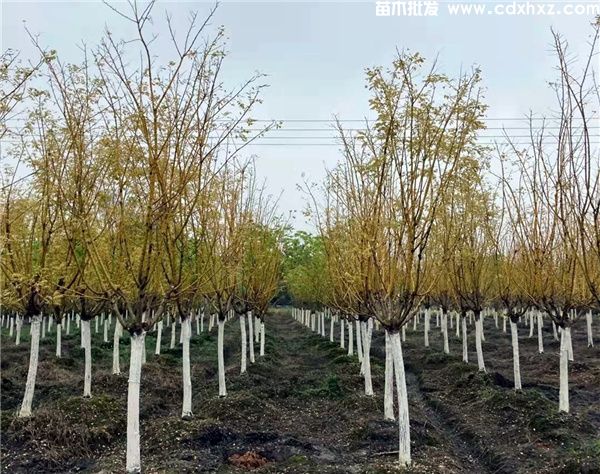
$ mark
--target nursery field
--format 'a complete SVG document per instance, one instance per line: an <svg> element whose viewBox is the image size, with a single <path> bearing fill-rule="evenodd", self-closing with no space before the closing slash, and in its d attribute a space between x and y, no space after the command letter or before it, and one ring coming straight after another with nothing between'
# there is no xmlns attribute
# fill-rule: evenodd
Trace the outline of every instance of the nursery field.
<svg viewBox="0 0 600 474"><path fill-rule="evenodd" d="M493 318L486 318L484 349L487 373L477 371L477 364L461 361L461 342L450 330L450 355L443 354L441 333L432 320L429 349L424 347L422 322L415 331L410 323L403 346L410 416L412 466L398 466L398 422L383 420L384 361L384 331L373 330L371 356L374 396L364 396L364 382L356 355L350 356L339 346L340 324L335 324L335 342L320 336L292 318L290 309L278 308L265 317L266 334L265 355L248 364L248 373L240 375L240 327L235 318L226 323L224 350L228 396L218 397L217 328L196 335L195 325L190 342L194 417L188 421L181 418L182 345L170 349L165 335L161 355L154 355L155 333L149 332L146 339L147 361L142 370L140 405L141 454L145 473L237 472L306 473L373 473L396 472L439 473L587 473L600 472L600 353L597 347L587 348L585 324L572 326L574 361L570 363L570 413L558 413L559 342L553 340L551 325L544 326L545 353L539 355L536 337L528 338L529 329L519 325L523 391L514 392L510 335L495 327ZM112 375L112 342L103 342L102 332L92 332L92 398L82 398L84 357L78 329L73 325L70 337L63 334L63 355L55 358L55 330L40 341L40 356L32 418L16 418L25 387L29 352L29 328L25 324L19 347L3 327L2 332L1 422L2 426L1 465L4 473L76 472L97 473L122 473L126 449L128 336L121 339L121 375ZM469 329L469 359L475 361L473 325Z"/></svg>

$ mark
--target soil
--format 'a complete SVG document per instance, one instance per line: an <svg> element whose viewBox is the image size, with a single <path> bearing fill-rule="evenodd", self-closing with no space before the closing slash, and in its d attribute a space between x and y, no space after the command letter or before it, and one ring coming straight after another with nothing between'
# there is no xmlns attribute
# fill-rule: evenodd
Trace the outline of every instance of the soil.
<svg viewBox="0 0 600 474"><path fill-rule="evenodd" d="M384 332L375 330L372 351L374 397L366 397L358 360L339 348L339 325L333 344L293 320L287 309L278 309L267 318L266 356L260 358L256 344L256 363L248 365L248 374L239 375L239 323L234 319L226 325L225 348L227 397L219 399L216 366L216 330L193 335L191 343L194 418L182 421L181 346L169 351L170 329L164 329L161 356L154 355L155 334L147 336L147 363L143 366L140 411L142 462L144 473L241 472L280 473L385 473L389 472L448 473L600 473L600 348L587 348L584 320L572 329L575 362L569 364L571 414L558 414L558 342L553 341L551 324L544 328L545 353L538 354L536 334L528 339L528 328L519 326L523 392L513 391L511 337L495 327L493 318L486 318L484 352L487 373L477 372L473 327L469 326L469 365L461 361L461 341L450 331L450 355L443 355L441 334L432 318L429 348L423 347L423 325L415 333L410 324L403 348L407 374L413 465L405 470L397 466L398 424L383 419ZM93 342L92 399L83 399L83 351L79 346L79 331L73 323L71 336L63 336L63 358L55 359L55 331L40 342L40 360L33 406L34 416L29 419L15 418L24 392L28 366L29 328L24 326L21 344L16 347L6 328L2 328L1 379L1 468L6 473L43 473L58 472L123 473L125 464L128 337L121 339L121 376L112 375L112 330L107 343L102 342L102 331L95 335L92 322Z"/></svg>

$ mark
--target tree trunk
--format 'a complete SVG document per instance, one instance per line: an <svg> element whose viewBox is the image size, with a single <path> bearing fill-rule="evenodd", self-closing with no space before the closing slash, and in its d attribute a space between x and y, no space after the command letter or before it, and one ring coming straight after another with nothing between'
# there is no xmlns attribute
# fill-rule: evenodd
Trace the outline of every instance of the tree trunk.
<svg viewBox="0 0 600 474"><path fill-rule="evenodd" d="M170 349L174 349L175 348L176 336L176 320L174 317L173 320L171 324L171 332Z"/></svg>
<svg viewBox="0 0 600 474"><path fill-rule="evenodd" d="M354 352L353 349L353 323L352 321L348 321L348 351L347 356L352 356Z"/></svg>
<svg viewBox="0 0 600 474"><path fill-rule="evenodd" d="M429 309L425 309L424 320L424 345L425 347L429 347L429 332L430 318L430 314Z"/></svg>
<svg viewBox="0 0 600 474"><path fill-rule="evenodd" d="M245 314L241 314L239 318L240 322L241 338L241 365L240 372L241 374L246 373L247 367L247 348L246 325L246 319Z"/></svg>
<svg viewBox="0 0 600 474"><path fill-rule="evenodd" d="M345 329L346 321L342 319L340 321L340 348L344 349L345 347L345 333L344 335Z"/></svg>
<svg viewBox="0 0 600 474"><path fill-rule="evenodd" d="M41 316L37 315L32 317L31 325L30 352L29 366L26 384L25 391L19 415L20 418L32 416L32 404L35 387L39 356L40 324Z"/></svg>
<svg viewBox="0 0 600 474"><path fill-rule="evenodd" d="M62 330L62 326L60 322L56 324L56 356L57 358L61 358L62 350L61 343L61 339L62 333L61 335Z"/></svg>
<svg viewBox="0 0 600 474"><path fill-rule="evenodd" d="M334 343L334 319L332 316L330 319L330 342Z"/></svg>
<svg viewBox="0 0 600 474"><path fill-rule="evenodd" d="M15 345L20 345L21 333L23 321L23 317L18 317L17 315L16 326L16 330ZM39 340L38 343L39 345Z"/></svg>
<svg viewBox="0 0 600 474"><path fill-rule="evenodd" d="M442 321L441 320L443 335L444 353L448 354L450 353L449 349L448 332L448 314L446 313L442 313L442 317L441 315Z"/></svg>
<svg viewBox="0 0 600 474"><path fill-rule="evenodd" d="M371 371L370 360L370 336L367 322L361 322L363 338L363 346L364 350L363 357L363 361L365 389L365 395L372 396L373 394Z"/></svg>
<svg viewBox="0 0 600 474"><path fill-rule="evenodd" d="M569 398L568 375L568 334L566 330L561 331L560 356L560 376L559 399L559 411L569 413Z"/></svg>
<svg viewBox="0 0 600 474"><path fill-rule="evenodd" d="M265 325L264 321L260 321L260 356L264 356L265 354Z"/></svg>
<svg viewBox="0 0 600 474"><path fill-rule="evenodd" d="M483 321L480 314L478 314L475 319L476 339L476 350L477 354L478 366L479 371L486 372L483 355L482 346L482 331Z"/></svg>
<svg viewBox="0 0 600 474"><path fill-rule="evenodd" d="M534 318L533 311L530 310L529 313L529 330L530 328L529 336L527 337L531 338L533 337L534 327L535 321L534 323Z"/></svg>
<svg viewBox="0 0 600 474"><path fill-rule="evenodd" d="M248 320L249 328L248 326L249 334L249 358L251 363L255 363L254 340L254 324L252 311L248 312Z"/></svg>
<svg viewBox="0 0 600 474"><path fill-rule="evenodd" d="M139 411L142 358L145 336L145 330L138 334L131 335L131 345L128 390L127 413L127 438L126 471L129 473L141 473L140 444Z"/></svg>
<svg viewBox="0 0 600 474"><path fill-rule="evenodd" d="M218 368L219 390L219 396L224 398L227 394L226 389L225 373L224 356L224 329L225 321L218 317L218 342L217 346L218 356Z"/></svg>
<svg viewBox="0 0 600 474"><path fill-rule="evenodd" d="M157 322L157 334L155 351L155 355L160 355L161 349L162 332L163 326L163 322L162 320Z"/></svg>
<svg viewBox="0 0 600 474"><path fill-rule="evenodd" d="M588 347L593 347L593 343L592 324L592 314L591 310L586 313L586 317L587 335Z"/></svg>
<svg viewBox="0 0 600 474"><path fill-rule="evenodd" d="M363 373L363 363L362 365L363 357L362 343L361 339L362 339L360 327L360 321L356 319L355 323L356 329L355 327L357 352L359 361L361 364L361 376Z"/></svg>
<svg viewBox="0 0 600 474"><path fill-rule="evenodd" d="M410 431L408 403L405 373L403 361L402 350L400 336L399 332L393 332L390 336L393 354L395 379L397 390L398 413L399 435L399 461L402 466L407 466L411 464Z"/></svg>
<svg viewBox="0 0 600 474"><path fill-rule="evenodd" d="M511 319L510 323L513 354L514 385L515 390L521 390L522 388L520 370L519 343L518 338L518 328L516 322L515 324Z"/></svg>
<svg viewBox="0 0 600 474"><path fill-rule="evenodd" d="M468 356L467 335L467 325L466 316L465 316L461 318L462 326L462 336L463 358L463 362L468 363Z"/></svg>
<svg viewBox="0 0 600 474"><path fill-rule="evenodd" d="M570 361L574 361L573 348L572 343L571 332L571 328L569 325L565 330L567 334L567 339L566 339L568 354L568 360Z"/></svg>
<svg viewBox="0 0 600 474"><path fill-rule="evenodd" d="M393 381L394 373L392 348L389 333L386 328L385 333L385 376L384 399L384 419L389 420L394 420L393 392L394 386Z"/></svg>
<svg viewBox="0 0 600 474"><path fill-rule="evenodd" d="M183 379L183 396L182 419L187 420L193 418L192 407L192 386L191 377L190 354L191 324L191 317L189 317L182 321L182 340L183 349L182 347L183 356L182 360L183 366L182 365Z"/></svg>
<svg viewBox="0 0 600 474"><path fill-rule="evenodd" d="M542 313L538 311L537 314L537 325L538 345L538 349L539 353L543 353L544 351L543 341L542 324Z"/></svg>
<svg viewBox="0 0 600 474"><path fill-rule="evenodd" d="M91 371L92 367L91 352L91 326L89 320L82 320L81 323L81 331L83 335L84 351L85 364L84 375L84 388L83 397L87 398L91 398L91 378L92 376Z"/></svg>
<svg viewBox="0 0 600 474"><path fill-rule="evenodd" d="M122 333L120 321L117 319L115 323L115 326L113 334L113 359L112 374L117 375L121 375L120 366L120 338Z"/></svg>

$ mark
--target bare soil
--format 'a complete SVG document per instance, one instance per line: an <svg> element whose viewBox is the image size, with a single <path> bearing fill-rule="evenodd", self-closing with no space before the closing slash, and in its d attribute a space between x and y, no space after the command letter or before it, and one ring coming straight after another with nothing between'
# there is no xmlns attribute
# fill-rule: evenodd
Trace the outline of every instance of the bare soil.
<svg viewBox="0 0 600 474"><path fill-rule="evenodd" d="M415 333L410 325L403 348L407 373L413 464L408 470L396 465L397 424L383 420L384 336L376 330L371 354L375 397L366 397L357 359L339 348L339 328L336 324L335 344L295 322L287 310L276 310L267 320L266 357L257 356L245 375L239 375L240 346L238 321L231 320L226 327L225 354L228 397L219 399L216 369L216 328L210 333L194 334L191 343L194 418L182 421L181 346L169 351L170 329L164 330L161 356L154 356L155 334L147 336L147 362L143 367L140 416L143 469L145 473L240 472L289 473L375 473L398 472L435 473L600 473L600 348L587 348L584 321L573 328L574 362L570 363L571 414L558 414L558 342L553 341L550 323L544 328L545 354L538 354L536 336L528 338L528 328L520 327L521 368L524 390L517 394L512 388L512 352L509 335L494 327L493 318L486 319L484 351L487 373L478 373L476 364L461 362L461 342L451 332L449 357L442 353L442 338L433 318L428 349L423 347L422 324ZM54 331L42 341L32 419L16 419L24 389L29 357L29 329L25 326L21 344L16 347L6 328L2 328L1 379L1 468L6 473L43 473L58 472L123 473L125 462L126 401L129 342L125 336L121 341L121 376L112 375L112 330L107 343L102 342L102 334L93 334L92 399L83 399L83 351L79 346L79 330L72 324L72 336L63 336L63 358L56 360ZM470 339L470 360L476 361L474 340Z"/></svg>

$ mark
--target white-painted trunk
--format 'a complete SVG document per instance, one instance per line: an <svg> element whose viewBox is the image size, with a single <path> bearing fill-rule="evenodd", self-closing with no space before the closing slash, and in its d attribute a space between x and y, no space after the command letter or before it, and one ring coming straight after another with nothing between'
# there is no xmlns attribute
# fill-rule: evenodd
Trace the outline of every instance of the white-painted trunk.
<svg viewBox="0 0 600 474"><path fill-rule="evenodd" d="M554 340L558 341L559 339L558 334L557 327L554 321L552 321L553 335Z"/></svg>
<svg viewBox="0 0 600 474"><path fill-rule="evenodd" d="M21 333L23 321L24 317L19 317L17 316L16 324L16 328L15 345L20 345Z"/></svg>
<svg viewBox="0 0 600 474"><path fill-rule="evenodd" d="M260 319L256 315L254 318L254 327L255 343L259 344L260 342L260 337L261 325L262 323Z"/></svg>
<svg viewBox="0 0 600 474"><path fill-rule="evenodd" d="M32 317L31 325L30 352L29 366L26 384L25 391L20 411L19 412L19 417L29 417L32 413L32 404L35 387L39 356L40 326L40 321L41 317L38 315Z"/></svg>
<svg viewBox="0 0 600 474"><path fill-rule="evenodd" d="M402 338L402 342L405 342L406 340L406 325L403 325L402 327L401 334Z"/></svg>
<svg viewBox="0 0 600 474"><path fill-rule="evenodd" d="M127 415L127 437L126 470L127 473L141 473L140 442L139 411L142 358L145 336L145 331L140 334L134 334L131 338L131 345L128 388Z"/></svg>
<svg viewBox="0 0 600 474"><path fill-rule="evenodd" d="M66 331L65 335L68 336L70 335L70 328L71 318L69 314L67 314L67 318Z"/></svg>
<svg viewBox="0 0 600 474"><path fill-rule="evenodd" d="M429 347L429 337L430 317L430 313L429 309L425 309L424 320L424 345L425 347Z"/></svg>
<svg viewBox="0 0 600 474"><path fill-rule="evenodd" d="M518 328L516 322L515 324L511 319L510 323L511 331L511 335L513 355L514 386L515 390L521 390L522 388L520 370L519 342L518 339Z"/></svg>
<svg viewBox="0 0 600 474"><path fill-rule="evenodd" d="M541 312L537 312L537 325L538 347L538 352L543 354L544 350L543 340L542 325L542 314Z"/></svg>
<svg viewBox="0 0 600 474"><path fill-rule="evenodd" d="M121 326L120 321L117 319L115 323L115 326L113 334L113 359L112 374L117 375L121 375L120 366L120 346Z"/></svg>
<svg viewBox="0 0 600 474"><path fill-rule="evenodd" d="M108 341L108 322L107 318L105 318L103 326L103 339L106 344Z"/></svg>
<svg viewBox="0 0 600 474"><path fill-rule="evenodd" d="M45 339L46 335L46 319L42 314L41 323L41 339Z"/></svg>
<svg viewBox="0 0 600 474"><path fill-rule="evenodd" d="M393 392L394 386L393 380L394 376L393 359L392 349L390 340L390 336L387 330L385 330L385 376L384 383L384 419L389 420L394 420Z"/></svg>
<svg viewBox="0 0 600 474"><path fill-rule="evenodd" d="M265 354L265 324L262 320L260 323L260 356L264 356Z"/></svg>
<svg viewBox="0 0 600 474"><path fill-rule="evenodd" d="M195 319L196 325L196 335L199 336L200 334L200 319L199 314L197 314Z"/></svg>
<svg viewBox="0 0 600 474"><path fill-rule="evenodd" d="M462 325L462 340L463 358L463 362L468 363L468 356L467 335L467 324L466 317L462 317L461 319Z"/></svg>
<svg viewBox="0 0 600 474"><path fill-rule="evenodd" d="M348 321L348 356L352 356L354 352L353 349L353 323L352 321Z"/></svg>
<svg viewBox="0 0 600 474"><path fill-rule="evenodd" d="M176 321L174 317L173 320L171 324L171 332L170 349L174 349L175 348L176 336Z"/></svg>
<svg viewBox="0 0 600 474"><path fill-rule="evenodd" d="M182 419L190 419L193 417L192 408L192 386L191 375L190 354L191 324L191 319L189 317L182 321L182 351L183 355L182 360L183 384L183 394Z"/></svg>
<svg viewBox="0 0 600 474"><path fill-rule="evenodd" d="M98 334L99 330L99 317L96 317L95 320L95 334ZM79 325L78 326L79 328Z"/></svg>
<svg viewBox="0 0 600 474"><path fill-rule="evenodd" d="M593 343L592 324L592 312L589 310L586 314L587 339L588 343L588 347L593 347Z"/></svg>
<svg viewBox="0 0 600 474"><path fill-rule="evenodd" d="M527 337L531 338L533 337L534 329L534 323L535 325L534 319L534 315L532 310L530 311L529 312L529 329L530 327L529 336Z"/></svg>
<svg viewBox="0 0 600 474"><path fill-rule="evenodd" d="M479 317L476 316L475 324L476 330L476 347L478 366L479 371L486 372L483 355L482 346L482 332L483 321L480 315Z"/></svg>
<svg viewBox="0 0 600 474"><path fill-rule="evenodd" d="M505 334L507 331L507 317L505 316L504 315L502 319L503 323L503 329L502 329ZM512 332L512 329L511 330Z"/></svg>
<svg viewBox="0 0 600 474"><path fill-rule="evenodd" d="M417 330L418 316L415 316L413 319L413 331L416 331Z"/></svg>
<svg viewBox="0 0 600 474"><path fill-rule="evenodd" d="M460 338L461 334L460 332L461 324L461 319L459 314L457 312L456 317L456 337L459 338Z"/></svg>
<svg viewBox="0 0 600 474"><path fill-rule="evenodd" d="M10 318L9 336L10 337L12 338L14 334L14 332L15 318L13 317Z"/></svg>
<svg viewBox="0 0 600 474"><path fill-rule="evenodd" d="M361 339L362 339L360 327L360 321L356 319L355 324L356 342L358 358L360 363L361 363L361 375L363 372L363 365L362 367L363 353Z"/></svg>
<svg viewBox="0 0 600 474"><path fill-rule="evenodd" d="M84 351L85 366L84 371L84 388L83 395L86 399L91 397L91 378L92 376L91 371L92 367L91 352L91 326L89 320L82 320L81 323L81 331L83 335Z"/></svg>
<svg viewBox="0 0 600 474"><path fill-rule="evenodd" d="M163 326L163 322L162 320L157 323L157 333L156 342L155 353L156 355L160 355L161 350L162 332Z"/></svg>
<svg viewBox="0 0 600 474"><path fill-rule="evenodd" d="M483 313L480 313L479 319L479 323L481 339L483 341L485 341L484 326L484 317Z"/></svg>
<svg viewBox="0 0 600 474"><path fill-rule="evenodd" d="M345 347L345 331L346 321L342 319L341 321L340 319L340 346L343 350Z"/></svg>
<svg viewBox="0 0 600 474"><path fill-rule="evenodd" d="M398 413L399 435L399 461L401 466L407 466L411 464L410 431L408 403L405 373L404 368L401 342L399 333L395 332L390 335L394 362L393 362L397 392Z"/></svg>
<svg viewBox="0 0 600 474"><path fill-rule="evenodd" d="M363 355L363 367L365 387L365 395L370 396L374 394L373 392L371 370L370 359L370 336L367 322L361 322L361 331L362 335L364 352Z"/></svg>
<svg viewBox="0 0 600 474"><path fill-rule="evenodd" d="M442 313L442 322L441 320L442 325L443 337L444 353L448 354L450 353L449 349L448 330L448 314L446 313Z"/></svg>
<svg viewBox="0 0 600 474"><path fill-rule="evenodd" d="M61 359L62 351L61 339L62 333L62 327L61 323L57 323L56 328L56 357Z"/></svg>
<svg viewBox="0 0 600 474"><path fill-rule="evenodd" d="M569 413L569 398L568 375L568 332L564 329L561 333L560 354L560 375L559 398L559 411Z"/></svg>
<svg viewBox="0 0 600 474"><path fill-rule="evenodd" d="M205 317L204 313L202 313L200 318L201 332L204 332L204 317Z"/></svg>
<svg viewBox="0 0 600 474"><path fill-rule="evenodd" d="M241 342L241 364L240 373L245 373L247 369L247 347L246 324L246 319L245 314L241 314L240 317Z"/></svg>
<svg viewBox="0 0 600 474"><path fill-rule="evenodd" d="M330 342L334 342L334 319L332 316L330 319Z"/></svg>
<svg viewBox="0 0 600 474"><path fill-rule="evenodd" d="M218 368L219 390L219 396L224 398L227 394L226 389L225 373L224 354L224 329L225 321L219 318L217 323L218 325L218 341L217 345L218 357Z"/></svg>
<svg viewBox="0 0 600 474"><path fill-rule="evenodd" d="M573 348L572 343L571 332L571 328L569 325L565 330L567 334L567 343L568 357L569 361L574 361Z"/></svg>
<svg viewBox="0 0 600 474"><path fill-rule="evenodd" d="M249 358L251 363L255 363L254 340L254 320L252 312L248 312L249 336Z"/></svg>

